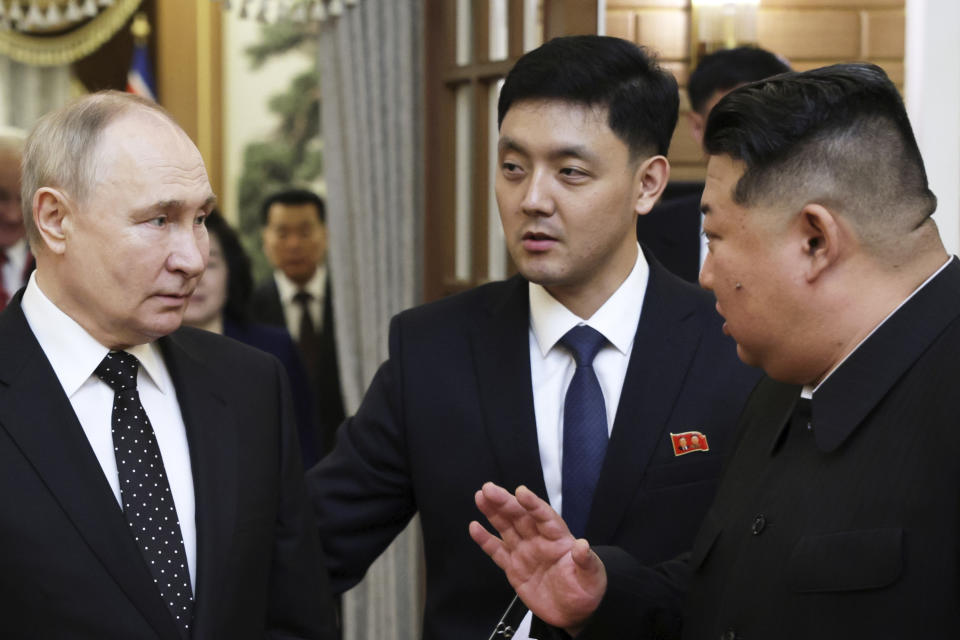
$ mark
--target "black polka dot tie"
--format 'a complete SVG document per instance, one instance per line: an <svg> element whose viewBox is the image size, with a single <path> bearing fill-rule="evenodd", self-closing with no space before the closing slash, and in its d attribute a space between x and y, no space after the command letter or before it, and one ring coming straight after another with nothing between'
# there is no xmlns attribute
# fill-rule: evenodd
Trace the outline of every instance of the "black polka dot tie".
<svg viewBox="0 0 960 640"><path fill-rule="evenodd" d="M94 372L115 391L111 420L112 434L120 484L122 507L131 532L139 546L161 596L180 628L189 633L193 611L193 595L180 525L154 431L141 403L137 387L139 362L135 356L123 351L111 351Z"/></svg>

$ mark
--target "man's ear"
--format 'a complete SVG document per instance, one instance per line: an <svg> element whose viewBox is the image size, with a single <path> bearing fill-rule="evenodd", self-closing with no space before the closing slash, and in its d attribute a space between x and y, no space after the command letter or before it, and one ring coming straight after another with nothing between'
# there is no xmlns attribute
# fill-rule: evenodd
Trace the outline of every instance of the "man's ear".
<svg viewBox="0 0 960 640"><path fill-rule="evenodd" d="M697 146L702 148L706 121L706 117L698 112L692 110L687 113L687 117L691 136L697 144Z"/></svg>
<svg viewBox="0 0 960 640"><path fill-rule="evenodd" d="M663 155L657 155L644 160L637 169L636 176L639 187L639 191L634 211L640 215L644 215L650 211L659 199L669 179L670 167L668 160Z"/></svg>
<svg viewBox="0 0 960 640"><path fill-rule="evenodd" d="M834 212L819 204L811 203L806 205L800 213L800 250L804 256L806 264L806 281L813 282L838 261L846 248L844 245L853 240L843 220Z"/></svg>
<svg viewBox="0 0 960 640"><path fill-rule="evenodd" d="M32 211L33 219L43 245L54 254L62 255L66 251L67 239L69 228L73 221L74 210L72 204L62 191L44 186L36 191L33 198Z"/></svg>

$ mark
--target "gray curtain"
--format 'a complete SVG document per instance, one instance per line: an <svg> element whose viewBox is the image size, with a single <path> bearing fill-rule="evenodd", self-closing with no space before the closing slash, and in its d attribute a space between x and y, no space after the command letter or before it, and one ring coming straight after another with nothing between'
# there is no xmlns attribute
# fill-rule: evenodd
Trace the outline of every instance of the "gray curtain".
<svg viewBox="0 0 960 640"><path fill-rule="evenodd" d="M330 243L329 261L333 288L341 378L347 411L353 413L380 363L387 357L388 320L396 313L421 301L422 281L422 132L421 0L360 0L321 26L319 62L322 86L322 126ZM422 556L419 528L415 520L372 566L363 582L344 596L345 640L402 640L418 638L422 605Z"/></svg>
<svg viewBox="0 0 960 640"><path fill-rule="evenodd" d="M69 65L46 67L27 65L13 60L5 56L0 56L0 124L30 130L40 116L66 103L71 98L71 85Z"/></svg>

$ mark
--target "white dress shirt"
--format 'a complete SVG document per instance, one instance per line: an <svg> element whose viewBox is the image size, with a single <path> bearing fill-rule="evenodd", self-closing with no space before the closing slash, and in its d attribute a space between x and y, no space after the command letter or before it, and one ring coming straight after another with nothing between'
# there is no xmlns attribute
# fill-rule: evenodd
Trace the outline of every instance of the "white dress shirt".
<svg viewBox="0 0 960 640"><path fill-rule="evenodd" d="M7 262L0 267L0 276L4 288L11 298L24 284L23 278L28 258L28 246L26 240L22 238L18 242L5 250Z"/></svg>
<svg viewBox="0 0 960 640"><path fill-rule="evenodd" d="M532 386L539 450L543 475L550 504L558 513L562 513L563 412L566 392L577 366L570 352L556 343L574 326L585 324L600 332L608 341L600 350L592 363L603 394L607 417L608 435L612 430L640 316L649 277L649 266L638 246L638 256L632 271L620 286L590 318L582 319L563 306L542 286L531 283L529 287L530 318L529 341ZM514 640L527 640L531 619L529 612L514 635Z"/></svg>
<svg viewBox="0 0 960 640"><path fill-rule="evenodd" d="M281 270L275 270L274 275L288 330L295 341L299 341L300 324L302 315L302 308L300 304L294 301L294 296L301 290L307 292L313 296L309 306L314 329L318 333L323 329L323 312L326 284L326 269L325 265L319 265L311 279L302 287L293 282Z"/></svg>
<svg viewBox="0 0 960 640"><path fill-rule="evenodd" d="M40 290L34 273L29 280L22 301L22 307L26 320L50 363L79 421L119 505L121 497L111 426L114 391L93 373L109 351L59 308ZM192 586L195 592L196 560L196 530L194 486L186 431L172 381L158 346L153 342L126 349L142 363L138 375L138 390L142 404L154 430L180 523Z"/></svg>

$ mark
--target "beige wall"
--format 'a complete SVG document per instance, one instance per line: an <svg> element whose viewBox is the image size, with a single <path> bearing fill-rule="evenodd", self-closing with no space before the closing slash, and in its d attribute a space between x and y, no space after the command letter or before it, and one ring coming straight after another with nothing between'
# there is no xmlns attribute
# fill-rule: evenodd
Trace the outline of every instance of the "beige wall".
<svg viewBox="0 0 960 640"><path fill-rule="evenodd" d="M866 60L881 65L902 90L904 79L904 0L761 0L757 21L757 45L786 57L795 69L804 70L843 61ZM673 71L684 89L690 69L690 0L606 0L605 30L607 34L625 38L658 51L664 64ZM681 115L671 148L670 158L675 180L702 180L704 168L700 150L690 137L685 113L690 108L685 93L682 89Z"/></svg>

